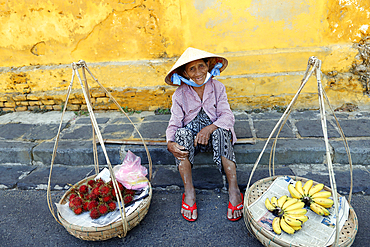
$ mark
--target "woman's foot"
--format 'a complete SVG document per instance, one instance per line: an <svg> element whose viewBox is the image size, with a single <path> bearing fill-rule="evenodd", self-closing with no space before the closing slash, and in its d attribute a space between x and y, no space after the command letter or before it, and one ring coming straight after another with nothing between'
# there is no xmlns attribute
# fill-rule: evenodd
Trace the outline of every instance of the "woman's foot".
<svg viewBox="0 0 370 247"><path fill-rule="evenodd" d="M195 193L184 193L182 197L182 204L181 213L184 217L186 219L190 221L195 221L197 218L197 210Z"/></svg>
<svg viewBox="0 0 370 247"><path fill-rule="evenodd" d="M231 203L232 207L233 208L228 207L227 217L228 219L233 221L241 218L243 211L243 206L242 195L238 189L236 189L232 191L229 191L229 202ZM234 208L234 212L233 210Z"/></svg>

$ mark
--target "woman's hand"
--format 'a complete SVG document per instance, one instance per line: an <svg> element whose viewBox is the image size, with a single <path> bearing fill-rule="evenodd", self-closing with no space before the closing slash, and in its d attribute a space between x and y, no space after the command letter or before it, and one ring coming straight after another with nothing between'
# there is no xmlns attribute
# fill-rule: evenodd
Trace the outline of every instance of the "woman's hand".
<svg viewBox="0 0 370 247"><path fill-rule="evenodd" d="M200 130L196 136L194 142L194 146L197 146L197 144L207 145L210 137L213 132L214 131L218 128L216 125L212 124L210 125L209 125Z"/></svg>
<svg viewBox="0 0 370 247"><path fill-rule="evenodd" d="M188 157L189 153L184 147L180 145L175 142L171 141L170 141L168 142L167 143L167 148L175 157L176 158L180 160L184 160Z"/></svg>

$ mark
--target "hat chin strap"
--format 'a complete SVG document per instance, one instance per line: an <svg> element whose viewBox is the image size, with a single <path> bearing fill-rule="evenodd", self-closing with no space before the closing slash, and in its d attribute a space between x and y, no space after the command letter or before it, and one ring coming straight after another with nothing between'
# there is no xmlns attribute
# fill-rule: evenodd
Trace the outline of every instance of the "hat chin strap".
<svg viewBox="0 0 370 247"><path fill-rule="evenodd" d="M212 77L210 73L208 72L207 71L207 76L204 83L200 85L196 83L191 79L187 79L181 76L176 73L173 74L171 78L171 82L172 81L174 85L181 85L181 82L183 82L188 85L191 86L196 87L200 87L204 85L204 84L208 82L208 80Z"/></svg>
<svg viewBox="0 0 370 247"><path fill-rule="evenodd" d="M190 86L196 87L200 87L204 85L206 83L214 76L220 75L219 67L220 68L222 67L222 63L219 63L215 65L216 66L212 69L211 73L207 72L207 75L205 80L203 84L200 85L195 83L192 79L187 79L175 73L172 75L171 80L172 81L174 85L181 85L181 82L183 82Z"/></svg>

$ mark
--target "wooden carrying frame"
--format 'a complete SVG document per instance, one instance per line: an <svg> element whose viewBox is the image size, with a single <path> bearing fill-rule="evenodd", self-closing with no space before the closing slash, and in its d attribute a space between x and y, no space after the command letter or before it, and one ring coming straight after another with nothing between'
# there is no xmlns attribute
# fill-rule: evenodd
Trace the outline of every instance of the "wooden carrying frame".
<svg viewBox="0 0 370 247"><path fill-rule="evenodd" d="M245 194L243 211L244 215L244 220L248 230L266 246L295 246L277 239L274 236L271 232L258 225L256 221L252 216L249 207L268 187L276 177L274 171L274 166L275 150L278 136L283 127L286 122L294 104L303 88L306 84L311 75L315 72L318 89L320 116L326 151L326 159L329 173L330 185L331 188L324 188L331 191L333 196L335 214L338 215L338 197L337 188L333 168L329 146L326 121L325 99L335 119L348 156L350 168L350 179L351 181L348 202L350 203L352 195L353 181L353 170L351 157L349 147L346 139L328 99L321 82L321 61L313 56L309 58L307 68L300 86L298 90L280 119L275 126L268 138L260 154L255 163L250 175ZM336 217L336 225L335 240L333 246L350 246L353 242L357 232L358 224L356 215L351 205L349 217L343 229L339 229L338 224L338 217ZM267 146L273 135L278 128L279 128L271 149L269 163L269 173L270 177L257 182L249 188L252 177ZM291 177L303 181L308 181L304 178Z"/></svg>
<svg viewBox="0 0 370 247"><path fill-rule="evenodd" d="M87 66L85 61L80 60L78 63L72 63L72 78L69 86L67 92L66 100L63 109L61 120L55 142L52 156L49 176L47 190L47 201L49 209L56 221L65 227L69 233L79 238L86 240L104 240L118 236L119 237L125 237L128 231L140 222L147 213L150 203L152 194L152 190L150 182L152 175L152 162L150 154L142 136L134 124L118 103L112 96L110 92L96 79ZM105 157L116 194L119 210L120 208L121 220L120 220L105 227L82 227L71 224L64 220L58 212L58 217L57 219L50 194L51 189L50 187L52 171L56 155L63 119L66 110L74 79L76 75L80 83L91 121L93 137L93 149L95 172L96 174L80 181L69 190L65 194L59 202L64 205L73 187L76 187L90 179L92 179L99 173L99 169L97 147L97 142L99 142ZM149 196L143 200L139 207L134 212L127 216L126 216L123 198L114 175L113 168L109 159L102 136L100 131L92 108L89 88L86 76L86 71L90 74L93 79L113 102L118 108L128 119L138 133L145 148L149 164ZM81 69L83 80L80 78L79 69Z"/></svg>

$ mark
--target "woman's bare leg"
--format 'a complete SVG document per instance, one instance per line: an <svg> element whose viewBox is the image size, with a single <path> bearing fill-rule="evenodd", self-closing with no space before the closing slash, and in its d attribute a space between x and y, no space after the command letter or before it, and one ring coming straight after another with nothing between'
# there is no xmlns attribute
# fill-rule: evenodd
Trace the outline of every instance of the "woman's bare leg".
<svg viewBox="0 0 370 247"><path fill-rule="evenodd" d="M185 197L184 202L190 206L190 207L193 206L196 201L196 195L192 179L192 171L191 164L188 159L187 157L185 160L182 160L178 167L181 177L183 181L185 193ZM191 215L191 211L182 209L181 207L181 213L186 217L190 219L196 219L197 217L197 210L193 210L193 215Z"/></svg>
<svg viewBox="0 0 370 247"><path fill-rule="evenodd" d="M229 194L229 200L233 206L235 206L241 203L242 201L239 187L237 181L236 170L236 166L234 162L222 156L221 158L223 167L227 177L229 186L228 190ZM240 217L242 214L242 210L236 210L234 211L234 215L232 215L232 210L228 209L227 217L230 219Z"/></svg>

